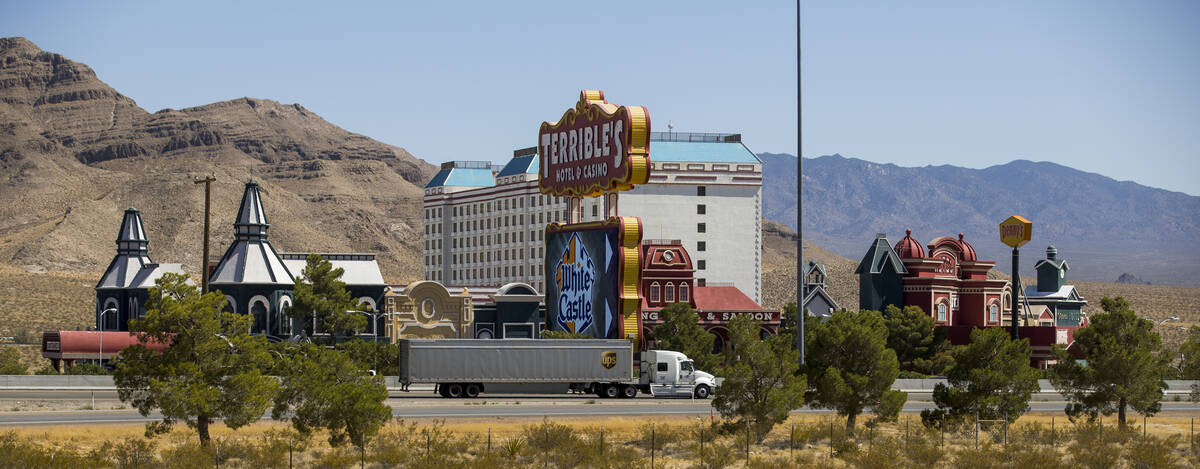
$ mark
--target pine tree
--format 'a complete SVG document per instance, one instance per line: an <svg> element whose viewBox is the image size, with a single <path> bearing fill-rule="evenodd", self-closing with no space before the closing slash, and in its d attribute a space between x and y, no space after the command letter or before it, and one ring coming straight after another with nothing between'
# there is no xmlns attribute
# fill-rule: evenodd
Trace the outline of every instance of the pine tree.
<svg viewBox="0 0 1200 469"><path fill-rule="evenodd" d="M1075 345L1086 358L1086 364L1078 362L1064 350L1056 348L1055 352L1058 363L1051 369L1050 382L1068 399L1067 414L1073 419L1083 416L1093 420L1100 414L1109 415L1116 411L1119 425L1124 428L1126 424L1126 409L1130 408L1143 415L1152 415L1161 410L1161 401L1166 384L1163 379L1170 361L1161 351L1161 340L1152 322L1138 317L1123 298L1110 299L1106 297L1101 300L1104 312L1091 318L1090 325L1075 332Z"/></svg>
<svg viewBox="0 0 1200 469"><path fill-rule="evenodd" d="M282 379L282 389L277 395L272 412L273 418L289 420L297 431L310 436L315 429L322 428L328 430L330 444L336 447L348 442L362 449L369 437L375 434L391 417L391 408L383 403L388 395L381 376L369 376L365 367L351 359L346 353L312 344L296 344L288 346L277 365L276 372Z"/></svg>
<svg viewBox="0 0 1200 469"><path fill-rule="evenodd" d="M1030 366L1031 347L1028 339L1012 340L1008 331L998 327L974 329L970 336L970 344L954 348L952 352L955 364L948 370L947 379L949 386L940 383L936 385L932 396L937 409L922 411L922 418L929 426L944 417L978 416L983 419L1004 419L1013 421L1029 409L1028 404L1033 392L1039 391L1038 380L1040 372Z"/></svg>
<svg viewBox="0 0 1200 469"><path fill-rule="evenodd" d="M857 416L869 407L873 407L881 420L893 419L906 398L904 393L890 389L899 373L899 365L894 351L886 347L888 331L881 314L872 310L838 312L823 323L814 323L807 331L806 372L811 386L810 400L813 405L836 410L838 414L847 417L846 427L850 430L854 428Z"/></svg>
<svg viewBox="0 0 1200 469"><path fill-rule="evenodd" d="M729 364L719 371L724 380L714 398L713 405L724 418L732 419L728 426L737 430L750 424L759 442L777 424L786 420L791 410L801 407L804 403L805 377L798 374L798 353L790 342L790 337L772 336L764 340L760 338L761 324L745 316L738 316L729 323L730 343L727 360Z"/></svg>
<svg viewBox="0 0 1200 469"><path fill-rule="evenodd" d="M720 356L712 352L715 337L699 325L699 317L689 304L680 302L668 305L661 312L663 322L653 329L652 336L657 342L656 348L681 352L694 361L696 368L700 370L711 371L716 369L717 365L721 363Z"/></svg>
<svg viewBox="0 0 1200 469"><path fill-rule="evenodd" d="M202 444L207 445L210 439L209 425L219 419L229 428L235 429L258 420L268 407L278 388L278 381L262 372L271 363L265 338L248 334L251 321L249 316L222 311L226 302L224 294L216 290L204 295L181 274L167 273L157 280L149 295L144 318L130 320L130 328L147 342L169 344L163 352L153 351L140 344L127 347L120 352L114 376L120 399L133 405L145 417L157 409L164 416L160 422L147 425L147 435L166 431L180 419L196 431Z"/></svg>
<svg viewBox="0 0 1200 469"><path fill-rule="evenodd" d="M942 350L945 343L944 334L936 328L934 318L916 306L907 306L902 309L889 304L883 315L888 330L887 347L895 351L902 370L927 374L942 372L950 360L939 360L937 354Z"/></svg>
<svg viewBox="0 0 1200 469"><path fill-rule="evenodd" d="M349 311L358 310L358 305L351 297L344 283L340 279L344 272L341 268L334 269L331 263L317 254L309 254L301 277L294 287L294 302L286 313L297 323L303 325L301 329L311 336L314 331L312 326L315 319L321 330L330 333L331 343L338 336L352 335L365 329L367 316Z"/></svg>

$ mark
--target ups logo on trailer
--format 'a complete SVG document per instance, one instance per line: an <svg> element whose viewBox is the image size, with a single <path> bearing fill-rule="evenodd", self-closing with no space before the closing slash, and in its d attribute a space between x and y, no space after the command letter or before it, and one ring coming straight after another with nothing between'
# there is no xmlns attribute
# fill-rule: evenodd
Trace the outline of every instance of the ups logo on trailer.
<svg viewBox="0 0 1200 469"><path fill-rule="evenodd" d="M617 352L613 351L606 351L602 352L601 361L601 365L606 369L611 369L615 367L617 363Z"/></svg>

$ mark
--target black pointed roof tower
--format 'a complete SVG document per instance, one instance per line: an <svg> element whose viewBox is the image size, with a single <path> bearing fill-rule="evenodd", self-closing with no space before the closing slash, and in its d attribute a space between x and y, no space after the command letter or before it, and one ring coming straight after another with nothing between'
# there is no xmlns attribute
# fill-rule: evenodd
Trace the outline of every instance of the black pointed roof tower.
<svg viewBox="0 0 1200 469"><path fill-rule="evenodd" d="M231 284L283 285L293 285L293 277L268 239L267 231L269 224L262 202L258 183L252 180L246 184L235 223L235 239L223 256L210 278L210 285Z"/></svg>
<svg viewBox="0 0 1200 469"><path fill-rule="evenodd" d="M116 240L117 248L117 253L111 262L95 288L99 289L114 288L126 288L132 286L134 278L141 269L152 262L148 255L148 241L139 211L131 207L125 211L119 232Z"/></svg>

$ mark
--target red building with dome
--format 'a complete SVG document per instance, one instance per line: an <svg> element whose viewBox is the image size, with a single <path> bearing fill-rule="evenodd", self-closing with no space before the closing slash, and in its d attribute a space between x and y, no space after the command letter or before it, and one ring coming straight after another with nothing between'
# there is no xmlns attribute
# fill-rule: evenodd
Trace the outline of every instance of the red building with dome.
<svg viewBox="0 0 1200 469"><path fill-rule="evenodd" d="M893 246L882 233L878 235L855 271L860 276L860 309L882 311L893 305L897 307L916 306L932 316L938 326L945 328L948 340L955 345L970 343L970 330L980 327L1011 327L1011 284L1008 280L988 278L995 261L979 260L973 246L964 239L964 235L939 237L923 245L906 229L906 236ZM1070 348L1075 330L1086 325L1086 318L1080 320L1077 308L1084 303L1081 296L1075 295L1057 302L1072 308L1064 317L1041 317L1051 313L1035 314L1029 303L1039 298L1026 299L1022 323L1018 328L1018 336L1030 339L1033 366L1044 367L1052 363L1051 349L1055 344ZM1056 291L1065 289L1056 284L1048 287ZM1057 261L1052 255L1048 255L1049 261Z"/></svg>

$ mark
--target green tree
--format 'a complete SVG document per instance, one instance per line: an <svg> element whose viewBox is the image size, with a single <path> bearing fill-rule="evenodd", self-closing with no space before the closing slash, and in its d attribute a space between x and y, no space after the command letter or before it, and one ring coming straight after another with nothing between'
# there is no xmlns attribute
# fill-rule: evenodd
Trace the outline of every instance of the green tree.
<svg viewBox="0 0 1200 469"><path fill-rule="evenodd" d="M1179 368L1179 379L1193 380L1200 379L1200 326L1192 326L1188 332L1188 337L1184 343L1179 346L1179 353L1181 356Z"/></svg>
<svg viewBox="0 0 1200 469"><path fill-rule="evenodd" d="M21 356L19 351L16 347L10 346L0 346L0 375L22 375L27 374L27 367L21 363Z"/></svg>
<svg viewBox="0 0 1200 469"><path fill-rule="evenodd" d="M307 264L294 287L294 302L288 310L288 315L297 323L303 325L302 330L310 337L313 333L313 323L314 317L322 330L330 333L331 343L336 341L337 336L352 335L363 330L367 324L366 315L348 312L358 310L358 306L340 279L344 272L341 268L334 269L331 263L317 254L309 254L306 260Z"/></svg>
<svg viewBox="0 0 1200 469"><path fill-rule="evenodd" d="M907 306L902 309L889 304L883 313L883 317L888 330L887 347L895 351L901 370L926 374L937 374L943 372L950 363L942 357L938 357L938 353L942 351L946 342L944 333L936 327L934 319L917 306Z"/></svg>
<svg viewBox="0 0 1200 469"><path fill-rule="evenodd" d="M779 335L789 335L795 339L798 329L798 310L795 302L790 302L784 306L781 316L781 322L779 328Z"/></svg>
<svg viewBox="0 0 1200 469"><path fill-rule="evenodd" d="M1086 358L1086 364L1075 361L1064 349L1056 348L1055 352L1058 363L1051 369L1050 382L1069 400L1065 412L1073 419L1082 416L1094 419L1100 414L1109 415L1116 411L1121 428L1126 426L1126 409L1130 408L1143 415L1153 415L1161 409L1161 401L1166 384L1163 377L1167 371L1169 359L1161 353L1161 340L1152 321L1139 318L1122 297L1111 299L1105 297L1101 301L1104 312L1091 318L1090 325L1075 332L1075 344Z"/></svg>
<svg viewBox="0 0 1200 469"><path fill-rule="evenodd" d="M355 363L364 368L376 370L377 374L383 376L397 376L399 372L399 346L383 341L367 341L356 338L336 344L335 348L347 354Z"/></svg>
<svg viewBox="0 0 1200 469"><path fill-rule="evenodd" d="M899 373L899 366L895 352L886 346L888 331L883 318L879 312L864 310L838 312L822 323L814 322L807 332L806 371L810 381L810 401L817 406L836 410L838 414L847 417L846 429L853 430L857 416L869 407L888 411L875 413L881 420L890 420L897 401L903 404L906 394L890 389Z"/></svg>
<svg viewBox="0 0 1200 469"><path fill-rule="evenodd" d="M388 395L381 376L369 377L364 366L352 360L343 352L311 344L297 344L287 349L289 353L281 356L276 369L282 381L282 388L276 397L272 413L273 418L289 420L298 432L309 436L317 428L328 429L329 443L337 447L348 441L361 450L369 439L391 418L391 408L383 403Z"/></svg>
<svg viewBox="0 0 1200 469"><path fill-rule="evenodd" d="M697 369L709 371L715 370L717 366L722 361L720 355L712 353L715 337L703 329L699 324L699 317L688 303L672 303L664 308L661 312L663 322L654 328L651 334L657 342L656 348L661 349L682 352L694 361Z"/></svg>
<svg viewBox="0 0 1200 469"><path fill-rule="evenodd" d="M724 380L714 398L713 405L724 418L735 419L728 426L739 429L749 424L754 430L759 442L775 425L786 420L790 411L804 404L805 377L798 374L798 354L788 336L771 336L764 340L760 338L761 325L747 316L738 316L729 323L730 343L728 365L719 371Z"/></svg>
<svg viewBox="0 0 1200 469"><path fill-rule="evenodd" d="M946 374L949 386L940 383L936 385L932 396L937 409L922 411L922 419L930 426L945 416L956 417L976 415L983 419L1004 419L1012 421L1028 410L1028 404L1033 392L1040 390L1037 381L1041 373L1030 366L1031 347L1028 339L1011 340L1009 332L999 326L972 330L970 337L970 344L954 348L952 352L955 363Z"/></svg>
<svg viewBox="0 0 1200 469"><path fill-rule="evenodd" d="M235 429L258 420L267 409L278 388L278 382L261 371L270 361L265 338L248 334L251 323L250 316L224 312L225 296L218 291L202 295L194 285L188 284L186 275L166 273L151 288L144 318L130 320L130 328L149 342L169 344L165 351L153 351L140 344L127 347L120 352L114 376L120 399L133 405L144 417L158 409L163 415L162 421L147 425L147 434L165 432L179 419L196 431L202 444L207 445L210 439L209 425L220 418L227 427Z"/></svg>

